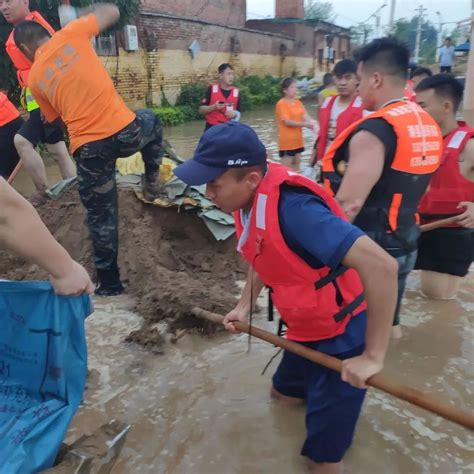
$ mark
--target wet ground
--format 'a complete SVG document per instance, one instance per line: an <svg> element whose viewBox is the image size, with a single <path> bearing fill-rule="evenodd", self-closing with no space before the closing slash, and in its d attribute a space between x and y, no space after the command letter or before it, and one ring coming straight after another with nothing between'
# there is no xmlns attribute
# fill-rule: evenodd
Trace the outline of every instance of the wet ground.
<svg viewBox="0 0 474 474"><path fill-rule="evenodd" d="M66 441L72 441L82 433L92 431L113 418L133 425L113 474L146 473L227 473L305 473L305 464L298 452L304 439L304 407L285 407L269 398L269 388L276 361L263 377L259 374L276 349L263 342L255 341L247 354L247 335L233 336L224 333L208 338L188 334L175 345L168 344L162 356L153 355L134 345L125 344L123 340L130 330L140 326L140 318L129 310L131 303L125 296L112 300L96 300L96 311L87 322L91 376L84 404L75 419ZM416 272L411 276L403 311L404 338L391 345L385 370L394 380L424 391L466 410L474 409L473 362L474 272L471 272L456 300L441 302L428 301L418 294ZM353 446L346 459L346 473L470 473L474 471L474 438L464 429L375 390L371 390L366 400ZM265 321L264 310L257 320L259 326L274 329Z"/></svg>
<svg viewBox="0 0 474 474"><path fill-rule="evenodd" d="M276 349L266 343L255 341L247 354L247 336L232 336L222 333L212 337L187 335L175 345L167 344L163 355L152 354L139 346L123 342L130 332L141 327L142 319L131 310L136 303L127 297L96 300L96 311L87 321L91 375L84 403L76 417L66 439L69 443L115 418L133 425L113 474L177 473L215 474L266 473L281 474L306 472L304 459L298 454L305 435L303 407L290 408L271 401L268 395L271 377L277 361L263 377L260 373ZM418 294L416 272L411 276L403 312L404 338L391 345L385 370L393 379L440 397L447 402L471 412L474 407L474 356L473 335L474 305L474 271L471 272L456 300L441 302L428 301ZM474 438L463 429L375 390L367 396L354 444L346 459L346 472L378 474L433 473L474 473ZM197 122L166 129L165 134L183 158L190 157L203 130L203 122ZM272 108L265 108L244 114L244 120L254 126L273 156L278 155ZM27 177L22 173L15 184L23 193L31 192L31 186ZM52 183L58 179L57 168L48 160L48 175ZM305 131L307 158L314 139L310 131ZM274 330L263 314L258 319L258 326ZM315 117L315 108L309 107L310 112Z"/></svg>

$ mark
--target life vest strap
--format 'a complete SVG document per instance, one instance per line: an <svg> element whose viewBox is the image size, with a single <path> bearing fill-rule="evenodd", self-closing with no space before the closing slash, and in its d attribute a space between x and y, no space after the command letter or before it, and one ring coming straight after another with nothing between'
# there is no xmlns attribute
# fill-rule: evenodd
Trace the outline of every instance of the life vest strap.
<svg viewBox="0 0 474 474"><path fill-rule="evenodd" d="M325 286L333 282L347 271L347 268L341 265L339 267L334 270L330 271L326 276L315 282L315 289L317 290L321 289Z"/></svg>
<svg viewBox="0 0 474 474"><path fill-rule="evenodd" d="M334 318L335 322L339 322L343 320L346 316L356 310L364 301L364 294L360 294L358 297L353 300L350 304L346 306L340 311L334 315Z"/></svg>
<svg viewBox="0 0 474 474"><path fill-rule="evenodd" d="M274 320L274 307L272 297L273 289L270 287L268 287L268 320L269 322L273 322Z"/></svg>

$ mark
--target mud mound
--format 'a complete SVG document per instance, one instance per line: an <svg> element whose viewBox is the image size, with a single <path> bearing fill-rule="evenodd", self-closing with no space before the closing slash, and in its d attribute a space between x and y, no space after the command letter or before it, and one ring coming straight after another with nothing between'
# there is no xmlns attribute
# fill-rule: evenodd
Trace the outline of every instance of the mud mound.
<svg viewBox="0 0 474 474"><path fill-rule="evenodd" d="M235 305L236 281L244 278L244 268L235 250L235 239L218 243L195 213L162 208L146 205L136 199L132 191L119 189L119 264L126 289L136 300L136 309L144 318L143 329L130 336L130 340L150 345L150 341L162 341L156 334L155 325L166 319L168 330L175 330L182 327L196 328L209 333L212 329L190 316L190 308L198 306L223 314ZM86 213L79 199L77 189L71 189L58 202L50 202L39 210L42 219L56 238L71 254L92 273L94 268L92 249L86 224ZM17 280L46 278L44 272L16 257L0 252L0 278Z"/></svg>

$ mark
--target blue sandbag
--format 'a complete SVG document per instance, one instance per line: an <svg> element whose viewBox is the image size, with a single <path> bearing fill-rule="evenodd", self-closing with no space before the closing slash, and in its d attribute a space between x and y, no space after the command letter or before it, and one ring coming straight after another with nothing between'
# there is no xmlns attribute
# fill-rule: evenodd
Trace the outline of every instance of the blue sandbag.
<svg viewBox="0 0 474 474"><path fill-rule="evenodd" d="M84 323L86 318L93 311L90 296L68 297L56 296L49 282L16 282L0 281L0 474L30 474L52 467L71 421L82 400L87 376L87 350Z"/></svg>

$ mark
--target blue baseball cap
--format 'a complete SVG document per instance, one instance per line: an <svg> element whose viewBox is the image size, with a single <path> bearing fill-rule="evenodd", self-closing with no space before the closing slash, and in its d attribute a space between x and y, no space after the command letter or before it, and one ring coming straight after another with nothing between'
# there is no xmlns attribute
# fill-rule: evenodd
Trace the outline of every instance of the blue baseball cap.
<svg viewBox="0 0 474 474"><path fill-rule="evenodd" d="M265 147L251 127L245 124L234 122L218 125L209 128L202 136L192 159L174 168L174 174L185 183L191 185L201 185L212 181L231 168L245 168L265 164L267 160L267 153Z"/></svg>

